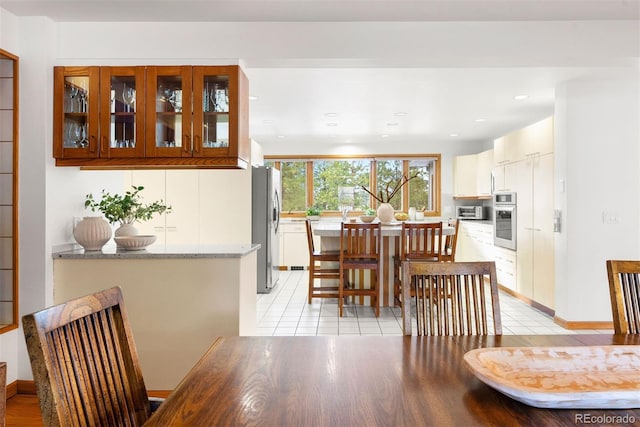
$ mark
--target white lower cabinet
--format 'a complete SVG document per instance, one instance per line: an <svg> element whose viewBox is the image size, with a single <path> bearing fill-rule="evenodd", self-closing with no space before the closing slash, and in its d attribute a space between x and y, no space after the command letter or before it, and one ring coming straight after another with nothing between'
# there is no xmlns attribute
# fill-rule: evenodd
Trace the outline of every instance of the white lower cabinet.
<svg viewBox="0 0 640 427"><path fill-rule="evenodd" d="M496 246L494 249L494 258L496 266L497 280L500 285L511 290L516 290L516 252L508 249Z"/></svg>
<svg viewBox="0 0 640 427"><path fill-rule="evenodd" d="M458 237L455 260L458 262L465 261L488 261L493 260L493 225L483 222L483 223L471 221L461 221L459 226Z"/></svg>
<svg viewBox="0 0 640 427"><path fill-rule="evenodd" d="M280 222L282 247L281 265L288 267L300 267L307 268L309 264L308 246L306 232L306 224L302 221L297 221L293 222Z"/></svg>

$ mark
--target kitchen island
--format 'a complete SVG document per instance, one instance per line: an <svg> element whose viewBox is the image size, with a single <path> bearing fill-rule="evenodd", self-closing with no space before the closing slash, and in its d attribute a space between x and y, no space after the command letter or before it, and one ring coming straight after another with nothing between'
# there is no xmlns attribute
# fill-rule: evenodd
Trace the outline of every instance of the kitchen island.
<svg viewBox="0 0 640 427"><path fill-rule="evenodd" d="M232 245L168 246L154 245L143 251L124 251L108 245L102 251L90 252L79 250L54 251L54 304L116 286L122 287L125 302L147 388L151 390L172 390L217 336L254 335L256 330L256 253L261 245L249 244Z"/></svg>
<svg viewBox="0 0 640 427"><path fill-rule="evenodd" d="M394 291L394 281L393 262L394 256L399 256L401 229L402 231L402 222L395 222L388 225L383 224L381 228L382 240L381 245L380 268L380 294L378 299L381 307L393 307L395 304ZM315 226L314 235L321 237L321 247L323 251L332 250L339 250L340 246L340 238L341 222L335 221L321 221ZM443 224L442 232L443 236L452 235L455 231L454 227ZM330 279L323 279L323 286L331 286ZM364 297L363 303L367 303L368 297Z"/></svg>

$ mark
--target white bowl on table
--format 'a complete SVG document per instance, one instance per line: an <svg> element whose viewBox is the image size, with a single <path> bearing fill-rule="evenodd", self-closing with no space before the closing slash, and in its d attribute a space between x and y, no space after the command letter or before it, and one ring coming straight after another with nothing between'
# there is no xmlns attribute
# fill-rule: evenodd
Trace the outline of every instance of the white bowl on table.
<svg viewBox="0 0 640 427"><path fill-rule="evenodd" d="M131 236L124 236L114 237L117 246L122 249L132 251L139 250L143 250L156 241L157 236L153 235L133 235Z"/></svg>
<svg viewBox="0 0 640 427"><path fill-rule="evenodd" d="M362 215L361 214L360 219L363 223L370 223L374 221L376 217L376 215Z"/></svg>

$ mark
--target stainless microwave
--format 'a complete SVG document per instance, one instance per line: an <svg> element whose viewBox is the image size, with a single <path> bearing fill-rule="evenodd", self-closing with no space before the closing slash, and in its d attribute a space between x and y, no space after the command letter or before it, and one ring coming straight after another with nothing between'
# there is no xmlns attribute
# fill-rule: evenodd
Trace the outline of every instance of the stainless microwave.
<svg viewBox="0 0 640 427"><path fill-rule="evenodd" d="M473 205L475 206L456 206L456 217L459 219L466 219L481 220L486 219L487 215L486 216L487 210L484 206Z"/></svg>

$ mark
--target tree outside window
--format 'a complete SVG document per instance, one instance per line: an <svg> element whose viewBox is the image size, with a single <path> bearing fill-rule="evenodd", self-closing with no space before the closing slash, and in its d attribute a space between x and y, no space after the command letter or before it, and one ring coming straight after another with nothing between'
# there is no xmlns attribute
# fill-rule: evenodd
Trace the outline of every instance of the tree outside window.
<svg viewBox="0 0 640 427"><path fill-rule="evenodd" d="M314 206L320 207L323 211L336 211L340 210L341 204L340 195L341 197L340 187L353 187L359 189L363 186L369 186L370 166L370 160L347 160L343 161L325 160L320 160L313 163L313 183L314 189L313 194ZM360 209L369 205L368 195L362 190L356 190L353 195L353 208Z"/></svg>
<svg viewBox="0 0 640 427"><path fill-rule="evenodd" d="M392 189L399 180L401 180L403 175L403 160L378 160L376 163L377 172L376 176L377 184L376 194L379 195L381 191L386 194L387 190ZM400 191L390 202L394 209L395 210L402 210L402 195ZM373 204L377 203L374 199Z"/></svg>
<svg viewBox="0 0 640 427"><path fill-rule="evenodd" d="M419 210L425 210L430 211L434 209L435 203L435 192L433 191L434 183L435 159L420 159L409 161L409 175L412 176L416 175L417 177L413 179L408 183L409 189L409 198L408 202L409 206L415 207Z"/></svg>

